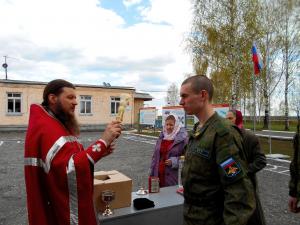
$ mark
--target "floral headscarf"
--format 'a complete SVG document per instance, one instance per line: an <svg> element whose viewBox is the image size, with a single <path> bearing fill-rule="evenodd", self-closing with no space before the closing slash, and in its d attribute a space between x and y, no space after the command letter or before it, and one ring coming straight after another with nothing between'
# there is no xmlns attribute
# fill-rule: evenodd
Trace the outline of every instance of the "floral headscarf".
<svg viewBox="0 0 300 225"><path fill-rule="evenodd" d="M181 125L179 121L177 116L172 114L168 115L165 121L168 119L173 119L169 117L172 116L175 118L175 123L173 131L169 134L167 132L166 127L164 124L163 131L163 135L164 135L163 139L166 140L174 140L181 127Z"/></svg>

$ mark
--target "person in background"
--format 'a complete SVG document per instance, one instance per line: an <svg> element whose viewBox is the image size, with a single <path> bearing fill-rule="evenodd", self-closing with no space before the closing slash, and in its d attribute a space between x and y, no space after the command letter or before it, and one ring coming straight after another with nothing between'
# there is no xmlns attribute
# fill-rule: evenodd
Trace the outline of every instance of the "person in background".
<svg viewBox="0 0 300 225"><path fill-rule="evenodd" d="M248 175L252 182L254 186L256 193L256 209L254 213L247 224L251 225L265 225L266 223L261 204L259 197L257 183L256 173L261 170L266 166L267 161L265 155L261 149L258 137L250 131L244 129L243 124L243 120L242 113L238 110L228 110L226 117L231 123L236 125L240 129L244 144L244 149L247 157L248 167Z"/></svg>
<svg viewBox="0 0 300 225"><path fill-rule="evenodd" d="M78 139L79 131L79 126L75 116L75 109L77 104L75 86L69 82L61 79L50 81L46 86L43 93L43 104L32 104L30 107L30 114L28 127L26 135L24 160L26 189L27 195L27 206L29 225L81 225L85 224L94 225L98 224L97 218L94 210L93 197L93 172L94 164L102 158L112 153L114 148L114 140L120 136L122 127L119 121L113 121L108 124L101 137L85 150Z"/></svg>
<svg viewBox="0 0 300 225"><path fill-rule="evenodd" d="M166 117L164 126L162 131L156 143L151 165L150 172L150 176L159 177L160 187L172 186L178 184L178 161L180 156L183 155L184 148L188 140L188 136L185 128L181 126L178 120L177 116L171 114Z"/></svg>
<svg viewBox="0 0 300 225"><path fill-rule="evenodd" d="M299 123L297 126L297 133L294 135L293 142L294 153L293 158L290 165L290 174L291 176L289 184L289 201L288 206L289 204L289 210L294 213L299 213L300 211L299 203L300 201L300 181L299 183L300 175L300 140L299 127Z"/></svg>
<svg viewBox="0 0 300 225"><path fill-rule="evenodd" d="M188 115L194 115L200 120L195 125L187 146L185 150L185 159L182 174L182 178L184 190L184 204L183 209L184 221L184 225L246 225L249 219L253 213L256 205L253 185L247 175L246 163L244 160L242 139L238 131L231 126L225 119L220 117L214 110L212 105L213 91L213 85L211 81L208 77L201 75L196 75L188 78L181 84L180 94L181 98L180 103Z"/></svg>

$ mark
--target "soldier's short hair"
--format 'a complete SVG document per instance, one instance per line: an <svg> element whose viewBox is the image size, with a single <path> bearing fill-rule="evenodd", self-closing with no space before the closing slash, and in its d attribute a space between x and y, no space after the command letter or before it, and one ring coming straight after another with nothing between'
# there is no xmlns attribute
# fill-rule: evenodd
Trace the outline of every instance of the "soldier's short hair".
<svg viewBox="0 0 300 225"><path fill-rule="evenodd" d="M213 85L211 81L207 76L203 75L196 75L189 77L183 81L182 85L189 83L191 83L191 86L194 93L198 93L203 90L207 91L209 96L209 101L213 100L212 99L214 90Z"/></svg>
<svg viewBox="0 0 300 225"><path fill-rule="evenodd" d="M46 86L43 93L43 100L42 104L43 106L47 106L49 105L48 98L49 94L53 94L58 96L58 95L62 93L63 89L63 87L66 87L75 89L75 86L71 83L65 80L61 79L57 79L49 82Z"/></svg>

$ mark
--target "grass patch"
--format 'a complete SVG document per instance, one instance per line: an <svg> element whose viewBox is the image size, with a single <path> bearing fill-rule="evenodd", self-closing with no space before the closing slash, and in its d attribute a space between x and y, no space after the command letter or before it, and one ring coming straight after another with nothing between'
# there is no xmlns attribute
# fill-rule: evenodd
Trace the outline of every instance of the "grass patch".
<svg viewBox="0 0 300 225"><path fill-rule="evenodd" d="M290 160L294 153L292 140L283 140L271 139L271 153L274 154L282 154L290 156ZM270 138L259 137L260 142L261 146L262 149L265 154L270 154L269 139Z"/></svg>
<svg viewBox="0 0 300 225"><path fill-rule="evenodd" d="M292 159L292 157L294 153L293 144L292 140L285 140L271 139L271 153L270 150L269 138L263 137L258 137L260 142L261 147L264 153L267 154L281 154L290 156ZM141 132L137 134L150 135L148 136L158 137L161 131L157 129L156 129L154 133L154 129L144 129L146 130L141 130Z"/></svg>
<svg viewBox="0 0 300 225"><path fill-rule="evenodd" d="M285 140L271 139L271 153L270 151L269 142L269 138L261 137L259 137L259 139L261 146L262 149L265 154L281 154L290 156L290 160L291 159L294 153L292 140ZM138 134L148 135L151 136L158 137L160 133L160 131L148 130L144 130Z"/></svg>
<svg viewBox="0 0 300 225"><path fill-rule="evenodd" d="M159 136L161 131L156 130L154 133L154 130L143 130L140 132L137 133L139 134L151 136L158 137Z"/></svg>
<svg viewBox="0 0 300 225"><path fill-rule="evenodd" d="M270 129L272 130L279 131L284 131L285 126L283 121L272 121L270 125ZM290 121L289 126L289 131L293 131L296 132L297 125L297 121ZM251 121L244 121L244 127L249 129L253 130L253 122ZM256 123L256 130L263 130L263 121Z"/></svg>

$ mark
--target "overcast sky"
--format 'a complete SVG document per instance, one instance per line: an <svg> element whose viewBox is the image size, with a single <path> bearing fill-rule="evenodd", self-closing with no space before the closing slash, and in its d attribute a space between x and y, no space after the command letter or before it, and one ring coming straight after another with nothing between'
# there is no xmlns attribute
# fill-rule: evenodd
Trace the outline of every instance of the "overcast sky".
<svg viewBox="0 0 300 225"><path fill-rule="evenodd" d="M5 59L1 56L8 55L8 79L39 81L48 81L58 78L62 78L78 84L101 84L108 81L111 85L129 86L134 87L138 90L158 90L165 91L172 82L176 82L179 86L185 74L193 72L190 56L186 53L184 39L189 31L191 23L191 5L189 0L0 0L0 46L1 65ZM149 105L162 106L166 93L149 92L157 99ZM5 79L5 74L1 67L0 79Z"/></svg>

